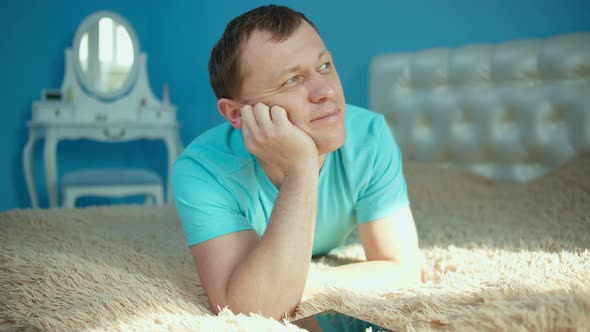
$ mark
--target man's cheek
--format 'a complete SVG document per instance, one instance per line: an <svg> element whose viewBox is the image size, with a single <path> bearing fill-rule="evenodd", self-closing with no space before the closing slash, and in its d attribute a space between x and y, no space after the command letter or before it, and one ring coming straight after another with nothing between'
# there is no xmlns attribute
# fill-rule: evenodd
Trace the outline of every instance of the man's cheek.
<svg viewBox="0 0 590 332"><path fill-rule="evenodd" d="M301 129L304 129L301 127L305 126L306 122L303 116L304 114L308 114L306 110L299 109L293 108L285 108L287 112L287 116L290 122L295 126Z"/></svg>

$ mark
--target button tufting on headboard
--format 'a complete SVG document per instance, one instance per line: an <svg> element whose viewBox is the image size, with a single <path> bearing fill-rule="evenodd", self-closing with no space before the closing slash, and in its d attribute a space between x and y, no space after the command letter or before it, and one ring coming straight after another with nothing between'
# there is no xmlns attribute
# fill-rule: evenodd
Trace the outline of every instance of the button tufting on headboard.
<svg viewBox="0 0 590 332"><path fill-rule="evenodd" d="M542 39L515 40L499 44L477 44L454 49L439 48L413 53L386 54L375 57L370 65L369 94L370 108L385 115L406 160L411 160L457 166L494 179L516 181L528 181L543 175L577 155L590 152L590 31Z"/></svg>

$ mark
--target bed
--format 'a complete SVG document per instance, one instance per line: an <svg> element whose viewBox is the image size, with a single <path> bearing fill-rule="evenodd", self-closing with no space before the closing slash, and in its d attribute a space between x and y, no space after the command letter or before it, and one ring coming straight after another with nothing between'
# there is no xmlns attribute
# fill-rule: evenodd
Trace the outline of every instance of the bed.
<svg viewBox="0 0 590 332"><path fill-rule="evenodd" d="M369 102L372 109L385 115L404 154L404 168L424 259L424 279L421 286L407 289L331 289L303 300L292 320L332 309L399 331L496 331L500 330L581 331L590 330L590 33L578 33L542 39L513 41L500 44L471 45L454 49L433 49L411 53L378 55L371 61ZM17 209L0 213L0 330L192 331L197 330L232 331L299 331L298 326L257 316L235 315L227 310L215 317L208 306L173 206L128 206L67 209ZM354 232L342 248L312 262L317 265L337 265L365 258Z"/></svg>

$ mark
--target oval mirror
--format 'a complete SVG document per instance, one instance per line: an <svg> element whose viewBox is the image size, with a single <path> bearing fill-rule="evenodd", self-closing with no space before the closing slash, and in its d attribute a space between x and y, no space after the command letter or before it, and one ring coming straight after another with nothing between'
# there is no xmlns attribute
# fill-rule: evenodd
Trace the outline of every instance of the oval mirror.
<svg viewBox="0 0 590 332"><path fill-rule="evenodd" d="M77 31L74 43L74 61L78 74L83 86L89 91L99 97L110 99L118 97L125 93L134 82L138 59L139 47L135 34L129 23L123 17L111 12L97 12L84 20Z"/></svg>

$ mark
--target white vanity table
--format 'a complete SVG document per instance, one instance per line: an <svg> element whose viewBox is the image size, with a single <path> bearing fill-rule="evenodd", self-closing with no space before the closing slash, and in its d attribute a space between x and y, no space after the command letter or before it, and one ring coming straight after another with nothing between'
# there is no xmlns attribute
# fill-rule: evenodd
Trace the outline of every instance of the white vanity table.
<svg viewBox="0 0 590 332"><path fill-rule="evenodd" d="M115 143L143 139L164 141L167 151L168 179L173 162L180 154L183 148L179 135L175 106L168 102L167 91L164 91L164 100L160 101L154 96L148 81L146 67L146 55L140 52L138 41L132 28L124 18L111 12L98 12L88 17L79 27L75 37L73 49L66 49L66 65L63 83L59 91L43 92L40 100L33 103L32 120L28 122L29 136L23 152L24 175L33 209L39 207L38 194L33 171L33 154L35 143L44 138L43 156L44 172L50 207L59 207L58 186L58 158L57 149L60 141L86 139L107 143ZM108 41L113 41L110 61L98 47L104 48L104 31L99 31L110 24L107 34L112 36ZM172 199L169 180L166 194L168 203ZM113 61L118 57L119 63Z"/></svg>

